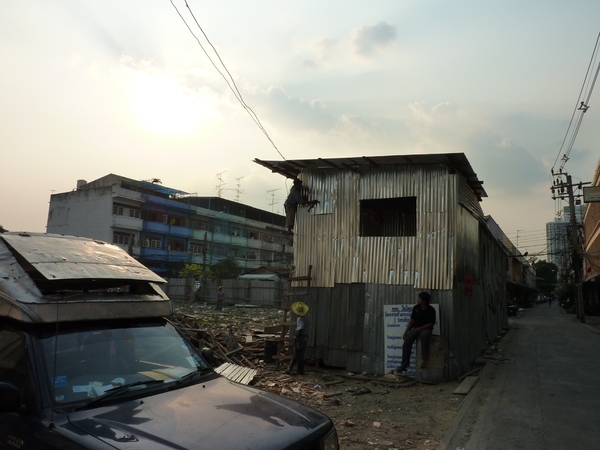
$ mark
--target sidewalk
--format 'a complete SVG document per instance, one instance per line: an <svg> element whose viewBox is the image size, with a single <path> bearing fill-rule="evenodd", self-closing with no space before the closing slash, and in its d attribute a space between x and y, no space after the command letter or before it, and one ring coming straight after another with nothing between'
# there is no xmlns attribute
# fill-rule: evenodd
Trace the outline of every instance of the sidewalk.
<svg viewBox="0 0 600 450"><path fill-rule="evenodd" d="M596 423L600 407L600 390L597 382L600 371L600 320L596 317L586 318L586 324L581 324L574 315L567 315L555 304L551 307L543 304L524 311L520 318L511 320L511 328L500 345L503 355L510 358L509 362L495 366L491 364L486 365L475 388L468 395L463 408L440 449L490 450L523 449L574 449L583 450L599 448L600 430Z"/></svg>
<svg viewBox="0 0 600 450"><path fill-rule="evenodd" d="M585 323L581 323L577 318L575 314L566 314L569 318L583 326L585 326L591 329L591 330L600 334L600 316L585 316Z"/></svg>

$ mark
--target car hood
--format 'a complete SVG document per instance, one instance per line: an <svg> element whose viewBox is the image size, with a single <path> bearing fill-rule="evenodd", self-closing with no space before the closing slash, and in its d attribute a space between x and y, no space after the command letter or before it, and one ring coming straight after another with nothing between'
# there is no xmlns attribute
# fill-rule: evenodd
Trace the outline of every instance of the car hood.
<svg viewBox="0 0 600 450"><path fill-rule="evenodd" d="M332 427L331 421L323 414L294 402L250 387L237 384L221 377L206 382L139 399L72 413L68 416L70 424L82 432L93 436L116 448L131 449L281 449L310 448L310 444L326 434Z"/></svg>

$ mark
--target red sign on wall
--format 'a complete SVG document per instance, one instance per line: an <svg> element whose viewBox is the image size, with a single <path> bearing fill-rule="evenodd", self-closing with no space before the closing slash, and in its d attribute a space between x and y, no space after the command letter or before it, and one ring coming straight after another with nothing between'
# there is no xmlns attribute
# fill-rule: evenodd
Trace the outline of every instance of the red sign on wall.
<svg viewBox="0 0 600 450"><path fill-rule="evenodd" d="M465 275L465 295L472 295L473 293L473 282L474 280L472 275Z"/></svg>

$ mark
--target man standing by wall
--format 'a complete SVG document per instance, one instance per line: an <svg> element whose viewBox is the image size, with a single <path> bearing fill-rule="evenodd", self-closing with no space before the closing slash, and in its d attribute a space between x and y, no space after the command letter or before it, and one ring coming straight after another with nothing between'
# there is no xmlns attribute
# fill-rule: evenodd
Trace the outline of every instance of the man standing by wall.
<svg viewBox="0 0 600 450"><path fill-rule="evenodd" d="M308 306L302 302L294 302L291 306L292 311L298 316L295 335L293 345L293 355L292 360L286 372L287 374L291 374L295 364L298 363L297 375L304 375L304 353L308 343L309 329L310 325L309 320L305 316L308 310Z"/></svg>
<svg viewBox="0 0 600 450"><path fill-rule="evenodd" d="M216 310L222 311L223 309L223 305L225 297L225 292L224 294L222 286L219 286L217 292L217 303Z"/></svg>
<svg viewBox="0 0 600 450"><path fill-rule="evenodd" d="M421 292L418 296L418 302L412 310L411 317L403 336L404 341L402 351L402 361L401 365L396 372L404 372L409 367L413 343L419 338L421 342L421 353L422 357L421 368L426 368L429 357L429 343L436 320L436 311L430 304L430 294L427 292Z"/></svg>

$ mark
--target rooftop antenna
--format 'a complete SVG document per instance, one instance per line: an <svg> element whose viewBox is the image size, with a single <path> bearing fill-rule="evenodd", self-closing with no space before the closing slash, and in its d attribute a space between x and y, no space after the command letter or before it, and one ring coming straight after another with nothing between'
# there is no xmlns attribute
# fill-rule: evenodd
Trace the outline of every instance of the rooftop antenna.
<svg viewBox="0 0 600 450"><path fill-rule="evenodd" d="M235 201L239 203L239 199L240 195L244 193L241 189L240 186L241 185L240 181L243 177L244 176L235 179L237 183L236 186L236 199Z"/></svg>
<svg viewBox="0 0 600 450"><path fill-rule="evenodd" d="M274 199L275 195L275 191L277 191L281 189L280 188L269 190L267 192L271 194L272 200L271 198L271 203L268 204L272 207L272 212L274 212L274 208L273 207L277 202L276 203Z"/></svg>
<svg viewBox="0 0 600 450"><path fill-rule="evenodd" d="M220 173L217 173L218 184L215 189L217 192L217 197L220 198L222 197L222 193L226 184L223 180L222 177L222 175L227 171L224 171Z"/></svg>

